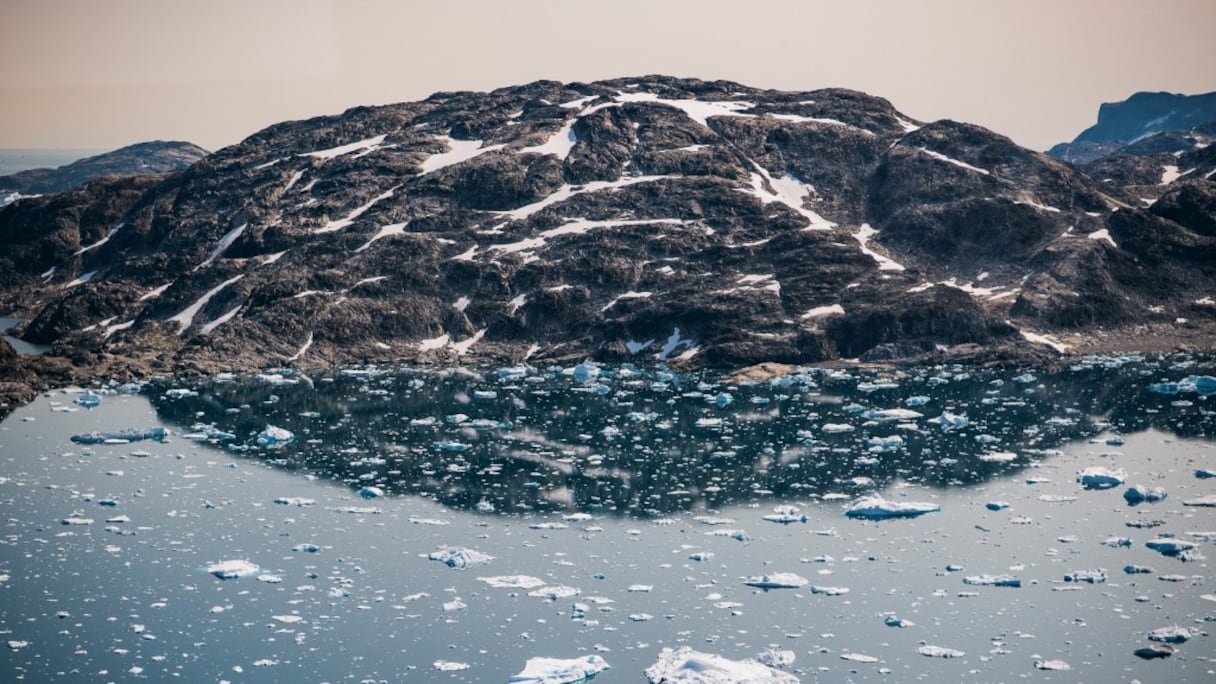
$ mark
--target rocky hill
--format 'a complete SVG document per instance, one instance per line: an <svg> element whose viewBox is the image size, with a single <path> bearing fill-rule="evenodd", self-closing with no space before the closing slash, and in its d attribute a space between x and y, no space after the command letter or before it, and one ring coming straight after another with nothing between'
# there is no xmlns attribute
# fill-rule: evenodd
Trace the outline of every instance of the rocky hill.
<svg viewBox="0 0 1216 684"><path fill-rule="evenodd" d="M54 345L48 357L22 357L28 367L65 363L85 374L131 374L397 361L565 362L576 359L729 367L764 361L1037 358L1092 350L1168 348L1183 342L1210 347L1216 312L1216 197L1210 148L1194 152L1197 171L1165 181L1150 207L1126 190L980 127L952 121L913 122L882 99L853 91L776 92L731 83L646 77L587 83L540 82L483 93L437 93L425 101L350 110L340 115L278 124L169 175L100 180L61 194L23 200L0 211L0 312L27 320L14 331L28 341Z"/></svg>
<svg viewBox="0 0 1216 684"><path fill-rule="evenodd" d="M1208 145L1216 138L1216 92L1198 95L1186 95L1161 92L1138 92L1124 101L1100 105L1097 123L1079 134L1072 142L1056 144L1047 153L1058 159L1083 164L1114 155L1135 155L1189 151Z"/></svg>
<svg viewBox="0 0 1216 684"><path fill-rule="evenodd" d="M0 195L30 195L63 192L77 187L89 181L105 176L126 176L143 175L186 168L209 153L205 150L189 142L169 141L153 141L134 144L106 153L82 159L57 168L32 169L5 176L0 176Z"/></svg>

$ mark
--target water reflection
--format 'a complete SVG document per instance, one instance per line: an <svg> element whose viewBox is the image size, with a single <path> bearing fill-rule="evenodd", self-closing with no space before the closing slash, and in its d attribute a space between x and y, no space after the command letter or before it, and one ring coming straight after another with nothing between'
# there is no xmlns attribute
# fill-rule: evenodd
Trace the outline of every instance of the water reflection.
<svg viewBox="0 0 1216 684"><path fill-rule="evenodd" d="M971 485L1034 466L1067 442L1101 437L1114 451L1124 435L1152 428L1182 436L1216 436L1207 398L1147 392L1147 384L1210 371L1211 360L1090 359L1058 372L940 367L895 371L815 370L751 386L724 386L710 376L683 376L624 367L592 373L555 369L471 372L410 369L349 371L322 378L272 374L254 378L223 376L188 385L196 394L166 391L187 386L157 383L147 389L160 418L178 433L189 433L275 465L341 481L354 489L373 486L387 493L427 496L453 508L503 513L568 510L654 516L756 501L859 494L902 480L937 487ZM294 442L266 448L256 438L269 424L292 431ZM880 413L891 408L920 414Z"/></svg>

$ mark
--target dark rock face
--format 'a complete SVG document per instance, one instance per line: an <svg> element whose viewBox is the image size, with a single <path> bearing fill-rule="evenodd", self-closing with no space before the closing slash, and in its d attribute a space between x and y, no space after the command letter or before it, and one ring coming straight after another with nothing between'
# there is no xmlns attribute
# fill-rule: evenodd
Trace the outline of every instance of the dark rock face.
<svg viewBox="0 0 1216 684"><path fill-rule="evenodd" d="M1079 164L1086 164L1102 158L1119 154L1141 155L1186 150L1211 143L1216 135L1216 92L1191 96L1162 92L1139 92L1121 102L1100 105L1097 123L1081 133L1070 143L1058 143L1047 153L1055 158Z"/></svg>
<svg viewBox="0 0 1216 684"><path fill-rule="evenodd" d="M968 123L909 121L884 100L852 91L775 92L724 82L647 77L582 84L544 81L485 93L439 93L421 102L351 109L341 115L275 125L175 173L98 181L68 193L22 200L0 212L0 310L30 320L16 332L87 372L170 372L403 360L565 361L580 358L722 367L857 358L875 361L1026 356L1092 348L1092 331L1158 323L1167 335L1176 318L1205 330L1216 310L1202 303L1216 284L1211 180L1194 171L1159 186L1148 209L1135 188L1163 172L1130 168L1109 183ZM1207 151L1172 158L1179 165L1212 163ZM1135 338L1107 338L1107 346L1136 349Z"/></svg>
<svg viewBox="0 0 1216 684"><path fill-rule="evenodd" d="M131 145L113 151L79 160L55 169L44 168L27 170L6 176L0 176L0 193L13 192L25 195L56 193L73 189L95 179L107 176L138 176L183 169L207 155L207 151L191 143L176 141L150 141Z"/></svg>

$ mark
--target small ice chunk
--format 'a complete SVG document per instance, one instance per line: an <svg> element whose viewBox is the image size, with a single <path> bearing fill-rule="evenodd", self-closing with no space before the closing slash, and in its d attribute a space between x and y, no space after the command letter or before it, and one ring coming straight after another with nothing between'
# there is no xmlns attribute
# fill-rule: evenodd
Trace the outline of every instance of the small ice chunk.
<svg viewBox="0 0 1216 684"><path fill-rule="evenodd" d="M658 661L645 670L645 675L651 684L724 684L735 683L758 684L798 684L799 680L794 675L782 672L752 659L734 661L715 654L708 654L696 651L686 645L676 649L666 648L660 653Z"/></svg>
<svg viewBox="0 0 1216 684"><path fill-rule="evenodd" d="M1071 668L1069 664L1062 660L1040 660L1042 659L1034 661L1034 666L1036 669L1049 671L1061 671L1070 670Z"/></svg>
<svg viewBox="0 0 1216 684"><path fill-rule="evenodd" d="M849 588L845 587L824 586L820 585L813 585L811 589L812 594L831 596L838 596L849 593Z"/></svg>
<svg viewBox="0 0 1216 684"><path fill-rule="evenodd" d="M1173 538L1157 538L1146 542L1146 547L1167 556L1176 556L1184 552L1196 548L1196 544L1191 542Z"/></svg>
<svg viewBox="0 0 1216 684"><path fill-rule="evenodd" d="M947 432L963 428L970 424L967 415L955 414L944 411L936 420L943 432Z"/></svg>
<svg viewBox="0 0 1216 684"><path fill-rule="evenodd" d="M102 400L100 395L94 392L86 390L74 399L74 403L86 408L93 408L99 406Z"/></svg>
<svg viewBox="0 0 1216 684"><path fill-rule="evenodd" d="M293 441L295 437L293 433L283 428L267 424L264 430L259 433L255 440L256 444L264 448L271 449L279 448Z"/></svg>
<svg viewBox="0 0 1216 684"><path fill-rule="evenodd" d="M802 513L798 507L791 505L780 505L773 508L773 513L762 516L763 520L784 524L789 524L799 522L806 522L808 518Z"/></svg>
<svg viewBox="0 0 1216 684"><path fill-rule="evenodd" d="M303 507L306 506L311 506L316 504L316 500L314 499L302 497L279 497L274 499L274 503L282 505Z"/></svg>
<svg viewBox="0 0 1216 684"><path fill-rule="evenodd" d="M555 585L553 586L546 586L529 592L528 595L532 597L556 600L573 597L578 595L582 592L577 588L565 585Z"/></svg>
<svg viewBox="0 0 1216 684"><path fill-rule="evenodd" d="M964 657L965 653L959 650L943 647L931 645L923 645L918 648L917 652L922 655L930 657L938 657L948 659Z"/></svg>
<svg viewBox="0 0 1216 684"><path fill-rule="evenodd" d="M163 427L155 427L142 430L131 429L109 432L94 432L74 435L70 438L73 443L89 445L94 444L122 444L148 440L153 440L164 443L168 440L169 431Z"/></svg>
<svg viewBox="0 0 1216 684"><path fill-rule="evenodd" d="M1176 649L1172 646L1162 643L1156 643L1145 647L1135 650L1134 655L1145 660L1168 657L1174 654Z"/></svg>
<svg viewBox="0 0 1216 684"><path fill-rule="evenodd" d="M1152 488L1141 485L1135 485L1127 489L1123 495L1125 499L1129 504L1134 505L1144 502L1156 502L1164 500L1167 496L1166 489L1158 487Z"/></svg>
<svg viewBox="0 0 1216 684"><path fill-rule="evenodd" d="M1010 503L1003 501L991 501L986 504L986 509L994 511L998 511L1006 509L1010 507Z"/></svg>
<svg viewBox="0 0 1216 684"><path fill-rule="evenodd" d="M260 571L259 566L247 560L227 560L207 566L207 572L223 580L234 579L255 575Z"/></svg>
<svg viewBox="0 0 1216 684"><path fill-rule="evenodd" d="M755 576L750 576L745 579L743 583L748 586L764 589L789 588L800 588L804 586L808 583L807 579L794 573L782 572Z"/></svg>
<svg viewBox="0 0 1216 684"><path fill-rule="evenodd" d="M1107 489L1115 487L1123 483L1127 476L1126 472L1121 469L1112 470L1101 466L1093 466L1085 469L1077 475L1077 480L1085 489Z"/></svg>
<svg viewBox="0 0 1216 684"><path fill-rule="evenodd" d="M847 661L865 663L874 663L879 662L879 658L863 654L851 652L841 652L840 658Z"/></svg>
<svg viewBox="0 0 1216 684"><path fill-rule="evenodd" d="M600 655L588 655L571 659L563 659L539 657L528 659L523 670L509 679L510 684L571 684L585 681L611 667Z"/></svg>
<svg viewBox="0 0 1216 684"><path fill-rule="evenodd" d="M967 576L963 580L964 584L976 586L1010 587L1017 588L1021 587L1021 579L1008 575L986 575Z"/></svg>
<svg viewBox="0 0 1216 684"><path fill-rule="evenodd" d="M532 589L546 585L545 581L535 577L524 575L507 575L504 576L479 577L478 580L485 583L494 588L523 589Z"/></svg>
<svg viewBox="0 0 1216 684"><path fill-rule="evenodd" d="M1185 500L1182 502L1184 506L1201 507L1216 507L1216 494L1210 494Z"/></svg>
<svg viewBox="0 0 1216 684"><path fill-rule="evenodd" d="M916 517L927 513L940 511L940 506L931 503L917 502L893 502L876 495L858 498L846 511L846 516L851 518L872 519L880 519L910 517Z"/></svg>
<svg viewBox="0 0 1216 684"><path fill-rule="evenodd" d="M1192 637L1192 633L1186 628L1180 626L1174 625L1153 630L1147 634L1148 639L1152 641L1174 644L1180 644L1185 642Z"/></svg>
<svg viewBox="0 0 1216 684"><path fill-rule="evenodd" d="M922 413L910 409L898 408L890 409L873 409L863 412L863 417L872 420L885 422L888 421L902 421L913 420L924 416Z"/></svg>
<svg viewBox="0 0 1216 684"><path fill-rule="evenodd" d="M376 498L384 496L384 492L381 488L373 486L367 486L358 490L357 494L364 499Z"/></svg>
<svg viewBox="0 0 1216 684"><path fill-rule="evenodd" d="M1105 571L1101 569L1095 569L1091 570L1082 570L1070 572L1063 577L1066 582L1080 583L1083 582L1091 584L1105 583L1107 580L1107 575Z"/></svg>
<svg viewBox="0 0 1216 684"><path fill-rule="evenodd" d="M467 663L453 661L437 660L433 662L432 667L438 671L449 672L453 672L467 670L471 666Z"/></svg>
<svg viewBox="0 0 1216 684"><path fill-rule="evenodd" d="M428 555L428 559L441 562L451 568L464 569L472 566L484 564L492 561L494 557L472 549L461 547L448 547L433 552Z"/></svg>

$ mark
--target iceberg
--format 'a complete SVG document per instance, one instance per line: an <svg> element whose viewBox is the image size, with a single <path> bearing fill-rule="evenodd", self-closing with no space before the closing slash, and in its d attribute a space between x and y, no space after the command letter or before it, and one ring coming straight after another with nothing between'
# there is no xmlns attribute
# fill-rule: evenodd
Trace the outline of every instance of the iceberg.
<svg viewBox="0 0 1216 684"><path fill-rule="evenodd" d="M789 588L799 588L805 586L808 582L808 580L794 573L783 572L756 576L750 576L745 579L743 583L748 586L764 589Z"/></svg>
<svg viewBox="0 0 1216 684"><path fill-rule="evenodd" d="M975 586L983 586L1006 587L1018 588L1021 587L1021 579L1006 575L978 575L976 576L968 576L963 579L964 584Z"/></svg>
<svg viewBox="0 0 1216 684"><path fill-rule="evenodd" d="M938 657L947 659L964 657L965 653L963 651L932 645L923 645L916 650L919 654L930 657Z"/></svg>
<svg viewBox="0 0 1216 684"><path fill-rule="evenodd" d="M170 431L160 426L142 430L132 429L109 432L94 432L74 435L69 439L74 443L87 445L98 444L122 444L148 440L154 440L160 442L166 442Z"/></svg>
<svg viewBox="0 0 1216 684"><path fill-rule="evenodd" d="M259 566L247 560L227 560L210 565L206 568L207 572L223 580L236 579L243 577L252 576L258 574L260 570Z"/></svg>
<svg viewBox="0 0 1216 684"><path fill-rule="evenodd" d="M1216 493L1185 500L1182 502L1184 506L1203 507L1216 507Z"/></svg>
<svg viewBox="0 0 1216 684"><path fill-rule="evenodd" d="M947 432L963 428L969 425L969 420L966 415L954 414L944 411L939 417L935 419L943 432Z"/></svg>
<svg viewBox="0 0 1216 684"><path fill-rule="evenodd" d="M279 448L293 441L295 437L294 433L282 428L267 424L264 430L258 434L255 440L256 444L264 448L271 449Z"/></svg>
<svg viewBox="0 0 1216 684"><path fill-rule="evenodd" d="M1160 643L1156 643L1136 650L1133 652L1135 656L1146 660L1150 659L1170 657L1176 649L1168 644Z"/></svg>
<svg viewBox="0 0 1216 684"><path fill-rule="evenodd" d="M1194 549L1197 545L1194 543L1173 538L1158 538L1145 542L1146 547L1167 556L1176 556L1184 552Z"/></svg>
<svg viewBox="0 0 1216 684"><path fill-rule="evenodd" d="M1121 469L1113 470L1099 466L1087 468L1077 475L1077 480L1085 489L1107 489L1121 485L1128 475Z"/></svg>
<svg viewBox="0 0 1216 684"><path fill-rule="evenodd" d="M1185 642L1192 637L1192 633L1186 628L1175 625L1153 630L1147 634L1147 638L1152 641L1173 644L1180 644Z"/></svg>
<svg viewBox="0 0 1216 684"><path fill-rule="evenodd" d="M895 408L891 409L873 409L863 412L862 416L866 419L884 422L891 421L902 421L913 420L922 417L923 413L908 409Z"/></svg>
<svg viewBox="0 0 1216 684"><path fill-rule="evenodd" d="M372 486L368 486L360 489L357 493L359 496L365 499L376 498L384 496L384 491L378 487Z"/></svg>
<svg viewBox="0 0 1216 684"><path fill-rule="evenodd" d="M1105 571L1101 569L1096 569L1092 570L1084 570L1074 571L1065 575L1063 579L1067 582L1079 583L1083 582L1093 584L1105 583L1107 580L1107 575Z"/></svg>
<svg viewBox="0 0 1216 684"><path fill-rule="evenodd" d="M577 658L565 659L537 657L528 659L523 670L508 680L511 684L572 684L585 681L610 667L602 657L597 655L590 655Z"/></svg>
<svg viewBox="0 0 1216 684"><path fill-rule="evenodd" d="M1159 487L1155 488L1151 488L1140 485L1136 485L1128 488L1122 495L1129 504L1134 505L1144 502L1157 502L1163 500L1167 497L1167 493L1165 489Z"/></svg>
<svg viewBox="0 0 1216 684"><path fill-rule="evenodd" d="M928 513L940 511L940 506L931 503L917 502L891 502L879 496L868 496L857 499L846 511L846 516L852 518L870 519L874 520L892 518L908 518L915 517Z"/></svg>
<svg viewBox="0 0 1216 684"><path fill-rule="evenodd" d="M798 507L791 505L780 505L773 508L773 513L762 516L762 520L784 524L790 524L798 522L806 522L808 518L802 513Z"/></svg>
<svg viewBox="0 0 1216 684"><path fill-rule="evenodd" d="M464 569L476 565L484 564L493 560L493 556L471 549L460 547L449 547L432 552L428 555L428 559L441 562L451 568Z"/></svg>
<svg viewBox="0 0 1216 684"><path fill-rule="evenodd" d="M100 395L94 392L86 390L74 399L74 403L86 408L93 408L99 406L102 400Z"/></svg>
<svg viewBox="0 0 1216 684"><path fill-rule="evenodd" d="M799 680L794 675L779 671L752 659L734 661L718 655L699 652L685 646L676 649L664 648L657 662L644 670L650 684L798 684Z"/></svg>

